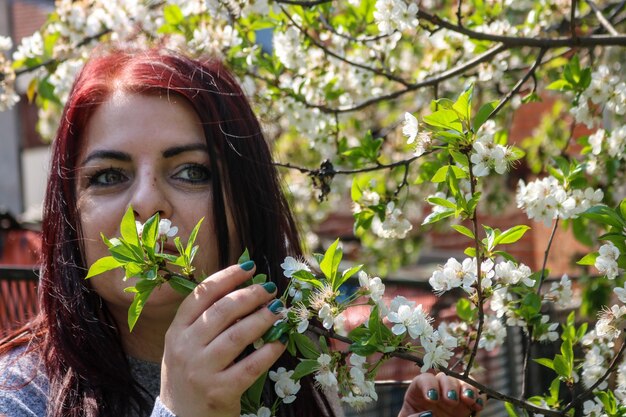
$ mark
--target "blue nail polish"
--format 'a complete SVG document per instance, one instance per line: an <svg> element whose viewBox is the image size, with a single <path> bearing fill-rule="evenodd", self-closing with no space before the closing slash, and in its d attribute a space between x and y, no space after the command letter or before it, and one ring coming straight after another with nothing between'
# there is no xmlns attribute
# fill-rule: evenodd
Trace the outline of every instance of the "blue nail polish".
<svg viewBox="0 0 626 417"><path fill-rule="evenodd" d="M277 299L268 305L268 308L272 313L277 314L283 307L284 309L284 305L281 300Z"/></svg>
<svg viewBox="0 0 626 417"><path fill-rule="evenodd" d="M457 390L451 390L447 392L447 398L454 401L458 401L458 395L456 391Z"/></svg>
<svg viewBox="0 0 626 417"><path fill-rule="evenodd" d="M282 334L279 339L280 342L284 345L286 345L289 339L287 334Z"/></svg>
<svg viewBox="0 0 626 417"><path fill-rule="evenodd" d="M433 417L433 413L430 411L425 411L427 412L423 412L419 414L419 417Z"/></svg>
<svg viewBox="0 0 626 417"><path fill-rule="evenodd" d="M465 389L464 391L464 395L469 398L473 399L475 396L475 394L473 390L469 389Z"/></svg>
<svg viewBox="0 0 626 417"><path fill-rule="evenodd" d="M476 405L477 404L482 407L484 404L482 398L478 398L476 401Z"/></svg>
<svg viewBox="0 0 626 417"><path fill-rule="evenodd" d="M430 400L434 401L438 400L439 396L438 395L438 391L435 389L429 389L427 392L427 396Z"/></svg>
<svg viewBox="0 0 626 417"><path fill-rule="evenodd" d="M275 292L277 288L276 285L272 282L267 282L260 285L270 294Z"/></svg>
<svg viewBox="0 0 626 417"><path fill-rule="evenodd" d="M248 271L252 270L255 264L254 265L254 261L250 260L240 264L240 266L243 270Z"/></svg>

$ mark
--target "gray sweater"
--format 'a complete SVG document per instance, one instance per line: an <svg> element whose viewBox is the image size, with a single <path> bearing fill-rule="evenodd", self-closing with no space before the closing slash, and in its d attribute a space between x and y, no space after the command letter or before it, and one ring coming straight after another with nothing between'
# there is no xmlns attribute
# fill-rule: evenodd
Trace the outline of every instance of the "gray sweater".
<svg viewBox="0 0 626 417"><path fill-rule="evenodd" d="M49 380L37 355L32 353L23 356L24 348L20 348L0 358L0 417L45 417L49 400ZM129 357L131 373L138 383L150 394L152 399L156 398L154 407L149 417L175 417L175 415L162 404L158 396L160 388L160 364L143 361ZM8 387L19 387L25 383L28 383L22 388L14 389ZM146 416L131 416L135 417L148 417Z"/></svg>

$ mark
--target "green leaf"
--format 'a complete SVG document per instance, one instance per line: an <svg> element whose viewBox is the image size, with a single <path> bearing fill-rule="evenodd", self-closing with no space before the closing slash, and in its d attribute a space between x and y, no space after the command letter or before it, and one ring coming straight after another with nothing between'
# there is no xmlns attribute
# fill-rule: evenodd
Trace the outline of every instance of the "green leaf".
<svg viewBox="0 0 626 417"><path fill-rule="evenodd" d="M560 79L553 82L546 87L549 90L565 91L569 91L573 90L573 87L571 83L564 79Z"/></svg>
<svg viewBox="0 0 626 417"><path fill-rule="evenodd" d="M294 370L294 372L291 377L294 380L298 380L305 376L310 374L316 371L319 367L317 360L309 359L304 359L298 364Z"/></svg>
<svg viewBox="0 0 626 417"><path fill-rule="evenodd" d="M440 128L454 130L461 133L463 132L463 127L456 112L452 110L447 109L443 109L435 112L429 115L423 117L423 121L429 125Z"/></svg>
<svg viewBox="0 0 626 417"><path fill-rule="evenodd" d="M252 283L255 284L262 284L266 282L267 280L267 275L262 273L260 274L256 274L252 279Z"/></svg>
<svg viewBox="0 0 626 417"><path fill-rule="evenodd" d="M517 225L501 233L494 241L494 246L501 244L509 244L514 243L521 239L526 232L531 228L525 225Z"/></svg>
<svg viewBox="0 0 626 417"><path fill-rule="evenodd" d="M338 287L340 286L351 277L362 269L363 265L361 264L352 267L344 271L341 276L338 283Z"/></svg>
<svg viewBox="0 0 626 417"><path fill-rule="evenodd" d="M474 132L477 132L482 125L487 121L489 116L499 103L499 100L496 100L485 104L480 107L473 121L472 127Z"/></svg>
<svg viewBox="0 0 626 417"><path fill-rule="evenodd" d="M468 247L464 250L464 254L470 257L476 257L476 248L474 247Z"/></svg>
<svg viewBox="0 0 626 417"><path fill-rule="evenodd" d="M444 207L452 209L456 209L458 206L454 203L446 199L438 197L430 197L426 200L430 203L435 205Z"/></svg>
<svg viewBox="0 0 626 417"><path fill-rule="evenodd" d="M443 219L451 216L455 214L455 210L447 210L442 212L436 213L432 213L427 216L422 223L422 225L426 225L430 224L435 223Z"/></svg>
<svg viewBox="0 0 626 417"><path fill-rule="evenodd" d="M336 285L336 281L337 271L343 254L341 248L338 247L339 239L336 239L329 247L326 251L322 260L320 263L320 268L322 272L326 277L331 284L332 288L335 290L339 287Z"/></svg>
<svg viewBox="0 0 626 417"><path fill-rule="evenodd" d="M120 230L122 238L130 245L139 246L139 238L133 209L130 204L122 219L120 226Z"/></svg>
<svg viewBox="0 0 626 417"><path fill-rule="evenodd" d="M148 289L135 293L134 299L129 308L128 313L128 321L129 329L132 333L132 331L142 311L144 306L154 287L154 285ZM155 282L153 281L147 281L150 282Z"/></svg>
<svg viewBox="0 0 626 417"><path fill-rule="evenodd" d="M468 157L464 154L460 152L453 149L449 149L449 154L453 157L454 161L463 167L468 168L469 166L469 161ZM459 172L463 170L455 166L455 168L459 169Z"/></svg>
<svg viewBox="0 0 626 417"><path fill-rule="evenodd" d="M163 7L163 13L165 21L171 25L176 25L184 22L184 16L179 6L175 4L169 4Z"/></svg>
<svg viewBox="0 0 626 417"><path fill-rule="evenodd" d="M553 370L554 370L554 367L553 360L546 358L535 358L537 359L532 359L537 363Z"/></svg>
<svg viewBox="0 0 626 417"><path fill-rule="evenodd" d="M461 120L465 121L469 121L471 118L471 106L473 90L474 86L472 84L460 95L452 107L460 116Z"/></svg>
<svg viewBox="0 0 626 417"><path fill-rule="evenodd" d="M292 278L294 278L300 281L304 282L309 283L317 288L323 288L323 285L321 281L314 275L312 273L305 270L301 270L293 273Z"/></svg>
<svg viewBox="0 0 626 417"><path fill-rule="evenodd" d="M320 354L318 349L310 338L302 334L295 332L291 334L291 335L298 349L305 359L312 359L316 360Z"/></svg>
<svg viewBox="0 0 626 417"><path fill-rule="evenodd" d="M622 229L626 226L625 220L620 217L617 213L608 207L603 205L599 205L590 208L586 211L580 215L586 218L589 218L595 221Z"/></svg>
<svg viewBox="0 0 626 417"><path fill-rule="evenodd" d="M266 379L269 372L264 372L246 391L246 395L255 407L261 406L261 398Z"/></svg>
<svg viewBox="0 0 626 417"><path fill-rule="evenodd" d="M518 414L515 407L512 403L506 402L505 401L504 407L505 405L505 409L509 417L520 417L520 414Z"/></svg>
<svg viewBox="0 0 626 417"><path fill-rule="evenodd" d="M95 262L91 266L85 279L87 279L105 272L110 270L115 269L123 265L123 264L111 256L107 256L99 259Z"/></svg>
<svg viewBox="0 0 626 417"><path fill-rule="evenodd" d="M470 238L470 239L474 239L475 237L473 232L468 228L464 226L460 225L452 225L451 227L458 232Z"/></svg>
<svg viewBox="0 0 626 417"><path fill-rule="evenodd" d="M240 264L241 264L250 260L249 252L247 248L246 247L244 251L238 259L237 263Z"/></svg>
<svg viewBox="0 0 626 417"><path fill-rule="evenodd" d="M472 322L476 319L477 313L477 309L473 307L472 303L468 299L464 298L460 298L457 302L456 307L456 312L460 319L467 322Z"/></svg>
<svg viewBox="0 0 626 417"><path fill-rule="evenodd" d="M138 257L136 253L129 246L122 243L118 245L109 247L109 251L114 258L121 263L136 262L143 263L143 257Z"/></svg>
<svg viewBox="0 0 626 417"><path fill-rule="evenodd" d="M195 226L189 236L185 250L186 255L188 256L190 260L193 259L192 252L193 246L197 237L200 227L204 219L204 217L202 217Z"/></svg>
<svg viewBox="0 0 626 417"><path fill-rule="evenodd" d="M598 252L594 252L586 255L576 263L579 265L595 265L595 262L599 254Z"/></svg>
<svg viewBox="0 0 626 417"><path fill-rule="evenodd" d="M183 295L187 295L191 293L196 288L197 284L191 281L178 276L172 276L168 281L171 287Z"/></svg>
<svg viewBox="0 0 626 417"><path fill-rule="evenodd" d="M145 249L151 250L153 251L158 237L159 221L160 221L158 212L156 213L148 219L145 223L143 227L142 234L142 241Z"/></svg>
<svg viewBox="0 0 626 417"><path fill-rule="evenodd" d="M556 354L553 363L555 372L560 376L567 378L571 377L571 369L569 365L565 359L562 355Z"/></svg>

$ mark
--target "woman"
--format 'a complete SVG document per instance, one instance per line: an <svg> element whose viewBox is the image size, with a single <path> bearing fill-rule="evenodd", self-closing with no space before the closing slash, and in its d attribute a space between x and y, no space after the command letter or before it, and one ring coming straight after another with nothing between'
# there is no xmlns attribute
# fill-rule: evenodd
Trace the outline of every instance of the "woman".
<svg viewBox="0 0 626 417"><path fill-rule="evenodd" d="M42 262L40 296L41 311L33 321L7 338L0 346L0 413L12 416L121 416L125 415L238 416L240 395L266 370L282 366L292 370L297 363L278 341L242 356L242 352L271 326L281 305L274 297L287 287L279 267L286 255L301 255L296 226L281 191L261 128L237 82L217 60L201 62L164 51L114 52L92 58L79 75L68 100L52 151L51 173L44 205ZM184 241L200 217L207 217L199 234L196 268L208 276L187 299L165 286L153 293L132 333L126 327L127 310L133 296L122 291L128 285L115 270L85 282L87 266L107 253L99 235L117 236L120 218L131 204L138 220L144 222L156 212L174 223ZM401 417L419 413L462 417L482 408L482 397L477 403L474 391L445 376L428 374L417 377L408 389ZM279 409L280 416L334 416L338 408L306 378L295 402ZM273 283L238 288L255 273L267 273ZM243 249L247 247L254 262L232 266ZM267 386L263 394L265 404L274 402L275 393Z"/></svg>

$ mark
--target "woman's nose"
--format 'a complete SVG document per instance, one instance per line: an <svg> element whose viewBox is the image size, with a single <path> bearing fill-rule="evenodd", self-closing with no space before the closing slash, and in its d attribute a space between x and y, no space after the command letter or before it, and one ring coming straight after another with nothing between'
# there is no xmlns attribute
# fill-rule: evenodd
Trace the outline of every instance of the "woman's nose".
<svg viewBox="0 0 626 417"><path fill-rule="evenodd" d="M144 222L154 214L159 213L160 218L171 218L172 214L172 206L165 188L166 184L154 175L141 175L136 179L136 183L132 190L131 203L137 220Z"/></svg>

